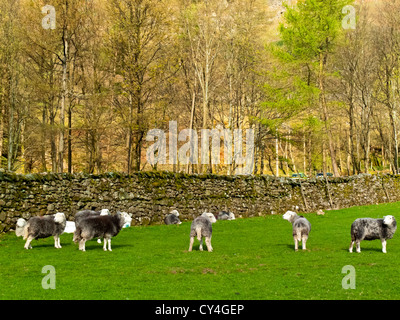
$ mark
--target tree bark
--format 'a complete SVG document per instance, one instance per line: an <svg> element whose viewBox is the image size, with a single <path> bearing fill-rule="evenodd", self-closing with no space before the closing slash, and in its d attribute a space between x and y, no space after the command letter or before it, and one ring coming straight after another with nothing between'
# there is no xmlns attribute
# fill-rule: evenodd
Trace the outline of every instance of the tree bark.
<svg viewBox="0 0 400 320"><path fill-rule="evenodd" d="M322 109L323 115L323 119L328 139L328 145L330 154L333 173L335 177L341 176L340 175L337 164L336 158L336 154L335 149L333 143L333 139L331 130L328 124L329 118L325 97L324 78L324 74L327 57L327 54L320 53L320 63L319 78L320 100L320 104Z"/></svg>

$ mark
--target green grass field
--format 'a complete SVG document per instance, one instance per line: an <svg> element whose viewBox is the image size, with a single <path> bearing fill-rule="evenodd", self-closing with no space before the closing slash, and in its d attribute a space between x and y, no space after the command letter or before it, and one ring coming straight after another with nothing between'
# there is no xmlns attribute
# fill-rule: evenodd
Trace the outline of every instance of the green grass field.
<svg viewBox="0 0 400 320"><path fill-rule="evenodd" d="M319 217L315 213L305 214L313 226L307 246L308 250L295 252L291 232L291 224L278 215L229 221L219 221L213 225L212 244L215 252L199 251L197 239L193 251L188 253L190 222L168 226L131 227L123 230L112 241L113 252L104 252L101 245L94 240L86 243L86 252L79 251L77 245L73 243L71 234L62 234L61 240L62 249L54 249L52 237L32 242L33 250L25 250L23 240L12 233L0 236L0 299L226 299L230 300L265 299L400 299L400 236L397 232L388 242L386 255L381 252L380 240L362 242L360 254L347 252L350 241L350 225L356 218L363 217L379 218L392 213L400 222L400 202L330 211ZM54 266L56 273L56 289L42 289L42 279L47 275L41 271L46 264ZM342 289L342 280L345 275L341 269L347 265L354 266L356 273L356 289Z"/></svg>

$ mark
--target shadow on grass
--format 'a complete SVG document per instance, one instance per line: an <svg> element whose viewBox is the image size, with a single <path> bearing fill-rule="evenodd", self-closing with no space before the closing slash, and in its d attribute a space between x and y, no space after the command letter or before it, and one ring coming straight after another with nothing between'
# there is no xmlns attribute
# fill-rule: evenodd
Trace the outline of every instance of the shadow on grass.
<svg viewBox="0 0 400 320"><path fill-rule="evenodd" d="M364 252L373 252L373 251L382 253L382 248L365 248L361 247L361 253ZM347 247L348 248L344 248L340 251L345 251L349 252L349 248ZM358 254L356 251L356 250L355 246L353 249L353 253Z"/></svg>
<svg viewBox="0 0 400 320"><path fill-rule="evenodd" d="M87 251L95 250L99 250L103 251L103 243L99 244L100 243L90 243L89 246L87 242L84 249ZM123 248L132 247L135 245L127 244L115 244L111 243L111 248L114 252L115 249ZM78 245L76 245L76 248L78 252ZM108 249L108 244L107 247Z"/></svg>

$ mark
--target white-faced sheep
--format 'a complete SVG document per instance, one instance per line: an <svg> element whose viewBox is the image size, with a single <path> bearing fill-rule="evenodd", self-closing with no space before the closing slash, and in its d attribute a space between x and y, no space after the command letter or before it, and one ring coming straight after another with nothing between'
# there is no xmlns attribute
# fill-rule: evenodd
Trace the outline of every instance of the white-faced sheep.
<svg viewBox="0 0 400 320"><path fill-rule="evenodd" d="M111 245L111 238L117 235L120 231L126 222L128 214L124 213L118 213L112 216L108 215L90 215L79 222L74 233L73 242L79 242L79 250L85 251L85 242L96 237L103 238L104 242L103 250L107 252L107 241L108 243L108 250L112 252Z"/></svg>
<svg viewBox="0 0 400 320"><path fill-rule="evenodd" d="M109 210L107 209L102 209L101 211L85 210L80 211L76 213L74 219L75 220L73 226L68 226L68 222L67 225L69 234L70 233L74 233L76 230L76 226L79 225L80 221L88 217L93 216L100 216L109 215L111 214ZM101 243L101 239L97 239L97 243Z"/></svg>
<svg viewBox="0 0 400 320"><path fill-rule="evenodd" d="M283 215L283 219L287 220L292 223L293 230L292 233L294 239L295 247L296 252L298 249L298 242L301 241L302 243L302 249L306 251L306 244L309 234L311 230L311 225L310 223L305 217L297 215L294 211L288 211Z"/></svg>
<svg viewBox="0 0 400 320"><path fill-rule="evenodd" d="M208 252L214 251L211 245L212 229L212 223L216 222L215 216L211 213L204 212L201 216L194 219L191 225L190 237L190 241L189 252L192 251L193 244L195 236L200 241L200 245L199 250L203 252L203 236L205 240Z"/></svg>
<svg viewBox="0 0 400 320"><path fill-rule="evenodd" d="M172 210L164 219L164 221L166 225L176 224L178 225L182 223L179 218L179 212L176 210Z"/></svg>
<svg viewBox="0 0 400 320"><path fill-rule="evenodd" d="M352 223L351 228L351 243L349 249L349 253L353 252L354 242L356 245L356 250L359 254L361 252L360 245L361 240L371 240L380 239L382 244L382 252L386 254L386 240L392 238L397 228L397 224L395 218L391 215L387 215L383 219L361 218L357 219Z"/></svg>
<svg viewBox="0 0 400 320"><path fill-rule="evenodd" d="M65 228L66 224L66 218L64 213L56 213L55 215L41 216L36 216L32 217L27 221L21 218L17 220L16 235L19 236L23 236L23 239L27 241L24 246L25 249L32 249L31 242L33 239L46 238L54 235L55 248L61 248L60 241L60 236L63 232Z"/></svg>
<svg viewBox="0 0 400 320"><path fill-rule="evenodd" d="M235 220L235 215L231 212L224 211L220 211L218 215L218 220Z"/></svg>

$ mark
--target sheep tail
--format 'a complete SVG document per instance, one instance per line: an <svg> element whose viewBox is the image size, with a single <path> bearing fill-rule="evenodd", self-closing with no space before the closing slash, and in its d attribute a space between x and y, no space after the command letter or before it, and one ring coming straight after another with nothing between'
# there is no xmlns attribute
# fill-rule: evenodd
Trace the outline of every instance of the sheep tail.
<svg viewBox="0 0 400 320"><path fill-rule="evenodd" d="M201 235L202 233L201 226L197 226L195 230L197 235L197 238L200 242L202 237Z"/></svg>

